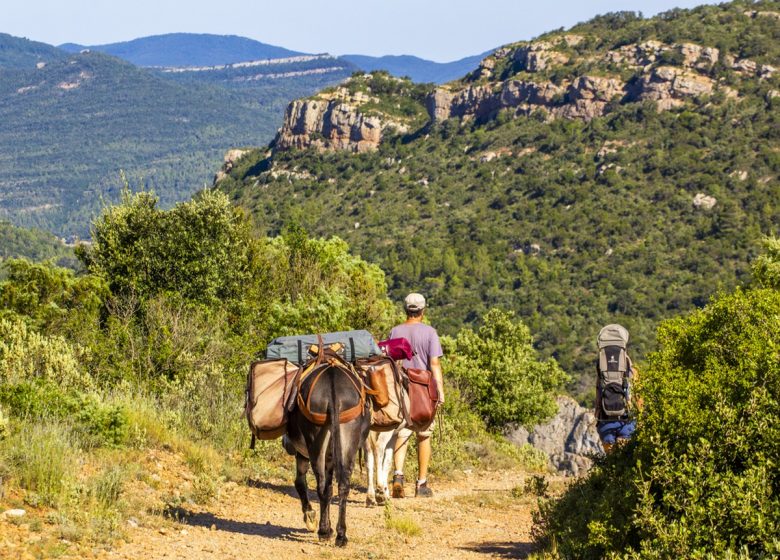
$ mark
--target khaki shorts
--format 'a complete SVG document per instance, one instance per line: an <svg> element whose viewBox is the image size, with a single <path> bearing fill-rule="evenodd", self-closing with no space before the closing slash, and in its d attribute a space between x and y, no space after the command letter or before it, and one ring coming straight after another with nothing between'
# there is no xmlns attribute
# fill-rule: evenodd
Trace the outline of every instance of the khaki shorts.
<svg viewBox="0 0 780 560"><path fill-rule="evenodd" d="M418 437L424 438L432 436L436 425L436 420L434 419L432 423L425 429L421 431L412 430L406 427L401 428L398 433L398 438L401 440L405 440L411 437L412 433L417 433Z"/></svg>

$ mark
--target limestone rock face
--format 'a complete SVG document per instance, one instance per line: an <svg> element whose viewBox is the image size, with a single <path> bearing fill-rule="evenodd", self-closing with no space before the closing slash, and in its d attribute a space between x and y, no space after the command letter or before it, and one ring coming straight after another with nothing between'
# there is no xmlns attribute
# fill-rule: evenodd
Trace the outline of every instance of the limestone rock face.
<svg viewBox="0 0 780 560"><path fill-rule="evenodd" d="M504 83L500 96L501 107L540 106L548 107L553 105L557 96L562 96L565 90L564 89L549 82L538 83L515 80L509 80Z"/></svg>
<svg viewBox="0 0 780 560"><path fill-rule="evenodd" d="M251 150L235 149L231 149L226 152L221 169L216 173L213 182L216 184L227 176L233 168L236 162L249 152Z"/></svg>
<svg viewBox="0 0 780 560"><path fill-rule="evenodd" d="M522 427L516 428L507 433L507 438L512 442L519 445L527 443L549 455L551 467L569 475L577 476L586 472L592 464L591 455L604 453L596 429L596 420L592 410L583 408L574 400L569 397L562 396L557 399L559 409L557 414L549 421L533 428L531 432Z"/></svg>
<svg viewBox="0 0 780 560"><path fill-rule="evenodd" d="M715 64L721 64L746 77L766 79L776 75L775 67L721 53L717 48L690 43L667 43L657 40L647 40L622 46L606 53L574 59L608 71L607 75L571 75L576 66L569 66L570 58L581 56L571 49L585 40L581 35L568 34L499 48L483 59L478 68L464 79L436 88L428 94L425 103L431 123L441 123L451 118L486 120L492 118L500 111L506 111L515 117L541 112L550 120L560 118L588 121L606 114L616 102L655 101L659 112L683 105L687 100L718 91L728 97L738 98L738 90L717 83L708 75ZM275 144L277 150L312 147L322 150L333 149L360 152L375 150L390 127L405 132L405 126L387 115L361 114L360 107L372 101L372 106L382 105L382 100L367 90L355 92L353 88L342 87L318 98L295 101L289 105ZM507 80L497 76L511 75ZM632 74L626 83L624 77Z"/></svg>
<svg viewBox="0 0 780 560"><path fill-rule="evenodd" d="M717 203L717 199L715 197L707 195L703 193L697 193L693 199L692 203L694 207L705 210L709 210L713 208Z"/></svg>
<svg viewBox="0 0 780 560"><path fill-rule="evenodd" d="M613 97L618 96L622 97L624 84L619 79L587 76L583 76L576 79L568 91L569 103L563 106L557 111L561 116L571 119L582 119L587 121L604 114L604 110L607 104Z"/></svg>
<svg viewBox="0 0 780 560"><path fill-rule="evenodd" d="M500 90L494 91L489 85L471 86L453 94L440 88L428 97L428 108L429 114L434 122L440 122L452 117L472 117L483 118L501 109L514 109L517 114L528 114L537 109L547 111L553 117L588 120L603 115L607 103L615 96L623 96L624 83L616 78L582 76L566 86L559 86L549 82L534 82L519 80L510 80L503 82Z"/></svg>
<svg viewBox="0 0 780 560"><path fill-rule="evenodd" d="M710 78L670 66L661 66L654 69L639 81L634 92L634 97L639 100L657 100L659 110L668 109L682 104L684 99L711 93L714 87L714 81Z"/></svg>
<svg viewBox="0 0 780 560"><path fill-rule="evenodd" d="M450 118L453 99L453 95L449 90L442 88L436 88L426 99L426 107L431 119L435 122L441 122Z"/></svg>
<svg viewBox="0 0 780 560"><path fill-rule="evenodd" d="M345 150L360 152L376 150L381 141L385 124L376 116L368 116L358 112L353 104L337 99L324 100L318 99L294 100L287 108L283 124L277 136L275 146L277 150L314 147L322 150L327 149Z"/></svg>
<svg viewBox="0 0 780 560"><path fill-rule="evenodd" d="M531 43L516 50L514 54L514 60L519 63L521 69L530 72L537 72L545 70L549 65L564 64L569 61L569 57L563 53L554 51L552 44L544 41L540 41Z"/></svg>
<svg viewBox="0 0 780 560"><path fill-rule="evenodd" d="M426 104L429 115L433 122L441 122L452 117L484 117L500 108L500 101L489 86L469 86L453 94L444 88L438 88L428 95Z"/></svg>

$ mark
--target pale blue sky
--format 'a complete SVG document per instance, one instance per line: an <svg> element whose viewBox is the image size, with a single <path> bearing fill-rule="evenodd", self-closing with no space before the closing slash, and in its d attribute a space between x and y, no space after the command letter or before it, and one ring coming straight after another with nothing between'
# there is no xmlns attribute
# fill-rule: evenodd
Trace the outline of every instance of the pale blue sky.
<svg viewBox="0 0 780 560"><path fill-rule="evenodd" d="M447 61L482 52L506 43L530 38L551 29L567 27L601 13L622 10L640 11L647 16L676 7L692 7L706 2L702 0L473 0L292 0L282 1L250 0L3 0L0 12L0 31L52 44L71 42L83 44L100 44L127 40L143 36L175 32L191 32L239 35L302 52L329 52L333 54L411 54L438 61Z"/></svg>

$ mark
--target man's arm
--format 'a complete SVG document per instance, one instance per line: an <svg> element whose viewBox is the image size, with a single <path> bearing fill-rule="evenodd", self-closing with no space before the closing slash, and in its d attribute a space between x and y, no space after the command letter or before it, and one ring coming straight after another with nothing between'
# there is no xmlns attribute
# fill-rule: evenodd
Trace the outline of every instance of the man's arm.
<svg viewBox="0 0 780 560"><path fill-rule="evenodd" d="M438 357L431 357L430 360L430 367L438 386L439 398L438 404L440 405L444 403L444 388L440 358Z"/></svg>

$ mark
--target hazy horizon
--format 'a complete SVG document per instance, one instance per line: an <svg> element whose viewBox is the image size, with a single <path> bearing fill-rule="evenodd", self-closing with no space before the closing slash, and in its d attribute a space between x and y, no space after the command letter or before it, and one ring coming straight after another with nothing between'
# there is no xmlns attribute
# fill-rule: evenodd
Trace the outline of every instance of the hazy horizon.
<svg viewBox="0 0 780 560"><path fill-rule="evenodd" d="M375 56L407 54L441 62L447 62L478 54L507 43L527 39L554 29L571 26L599 14L622 10L640 11L647 17L676 7L687 8L711 2L696 0L600 0L584 3L573 0L554 0L543 5L511 0L484 0L478 3L459 1L429 0L425 2L407 0L338 0L326 4L318 0L296 0L285 3L260 4L246 0L236 0L229 6L209 0L191 0L185 8L170 0L137 0L132 5L115 3L98 5L92 0L29 0L25 2L14 2L5 8L0 31L53 45L68 43L95 45L127 41L142 37L172 33L207 33L219 35L238 35L276 46L307 53L356 54Z"/></svg>

